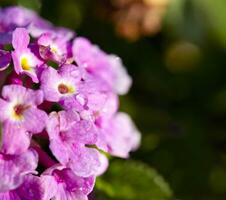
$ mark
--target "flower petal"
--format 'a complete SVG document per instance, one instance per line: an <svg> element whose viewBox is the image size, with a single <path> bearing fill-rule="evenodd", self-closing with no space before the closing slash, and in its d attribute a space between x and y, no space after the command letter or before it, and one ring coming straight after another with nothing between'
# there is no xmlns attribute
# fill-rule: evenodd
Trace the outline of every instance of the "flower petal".
<svg viewBox="0 0 226 200"><path fill-rule="evenodd" d="M20 196L21 200L42 200L43 196L44 188L42 187L40 178L38 176L28 175L27 175L24 180L23 184L16 190L17 194Z"/></svg>
<svg viewBox="0 0 226 200"><path fill-rule="evenodd" d="M17 195L16 191L9 191L5 192L0 192L0 199L3 200L21 200L19 196Z"/></svg>
<svg viewBox="0 0 226 200"><path fill-rule="evenodd" d="M100 166L99 155L98 156L99 153L96 149L83 146L79 145L74 145L74 146L68 149L69 152L70 150L70 156L71 160L68 162L67 166L72 169L72 170L77 176L88 177L96 174L97 173Z"/></svg>
<svg viewBox="0 0 226 200"><path fill-rule="evenodd" d="M32 133L40 133L45 127L47 119L47 114L43 111L36 108L29 108L31 109L27 109L24 113L24 118L23 127L28 131Z"/></svg>
<svg viewBox="0 0 226 200"><path fill-rule="evenodd" d="M8 85L3 87L2 94L3 98L10 101L15 101L21 103L25 102L27 104L31 104L38 105L42 103L43 99L43 92L40 90L34 90L28 89L22 86L18 85Z"/></svg>
<svg viewBox="0 0 226 200"><path fill-rule="evenodd" d="M26 49L30 41L30 38L28 33L26 29L24 28L16 28L14 32L13 31L12 40L12 44L15 50L16 49L21 50Z"/></svg>
<svg viewBox="0 0 226 200"><path fill-rule="evenodd" d="M14 155L18 155L26 151L30 145L30 142L31 138L30 134L26 132L23 128L16 126L9 122L7 122L3 124L2 135L2 142L1 151L6 154Z"/></svg>
<svg viewBox="0 0 226 200"><path fill-rule="evenodd" d="M36 169L38 161L38 157L36 152L32 150L29 150L17 156L12 156L8 155L0 154L0 175L1 179L0 184L0 192L6 192L6 191L15 189L23 183L25 175L31 173Z"/></svg>
<svg viewBox="0 0 226 200"><path fill-rule="evenodd" d="M11 61L11 54L9 52L2 50L0 50L0 71L2 71L6 69L9 65Z"/></svg>

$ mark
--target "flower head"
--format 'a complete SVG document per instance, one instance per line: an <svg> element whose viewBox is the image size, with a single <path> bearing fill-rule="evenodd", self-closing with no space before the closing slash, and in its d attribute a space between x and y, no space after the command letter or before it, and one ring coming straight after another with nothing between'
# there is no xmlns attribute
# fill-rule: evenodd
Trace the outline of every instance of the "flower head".
<svg viewBox="0 0 226 200"><path fill-rule="evenodd" d="M109 164L106 153L128 159L129 153L138 147L140 140L140 135L128 114L118 112L119 106L119 95L127 93L131 83L131 79L119 58L113 55L109 55L93 44L87 39L80 37L76 37L74 32L62 27L55 27L50 23L40 17L34 12L21 7L8 7L0 10L0 129L0 199L19 200L67 200L88 200L88 196L93 189L96 177L102 175L107 169Z"/></svg>
<svg viewBox="0 0 226 200"><path fill-rule="evenodd" d="M47 114L43 111L37 108L37 106L41 104L43 101L43 92L40 90L36 90L28 89L22 86L18 85L9 85L3 87L2 94L3 99L0 99L0 109L1 111L0 120L3 124L7 122L11 124L32 133L38 133L42 131L44 129L47 117Z"/></svg>
<svg viewBox="0 0 226 200"><path fill-rule="evenodd" d="M67 61L68 55L68 43L69 45L67 38L64 37L66 36L57 35L50 32L46 32L48 33L44 33L39 37L38 42L38 43L40 47L39 52L40 50L40 54L44 60L51 60L55 61L59 63L64 63Z"/></svg>
<svg viewBox="0 0 226 200"><path fill-rule="evenodd" d="M46 68L43 72L41 78L41 88L44 92L44 96L47 101L58 102L61 100L72 97L78 93L81 76L79 71L76 66L72 65L63 65L58 71L52 68Z"/></svg>

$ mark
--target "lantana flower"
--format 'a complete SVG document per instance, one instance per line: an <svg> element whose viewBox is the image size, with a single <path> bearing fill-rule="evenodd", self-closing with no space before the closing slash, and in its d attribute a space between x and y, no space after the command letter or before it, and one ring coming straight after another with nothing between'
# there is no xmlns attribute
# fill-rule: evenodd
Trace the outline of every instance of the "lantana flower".
<svg viewBox="0 0 226 200"><path fill-rule="evenodd" d="M124 158L128 158L130 152L138 148L140 141L140 134L129 115L119 112L119 95L126 94L131 86L131 79L124 67L121 60L115 55L109 55L85 38L76 36L74 32L62 27L57 27L40 17L34 12L22 7L9 7L0 10L0 130L0 199L9 200L88 200L88 196L93 190L96 178L104 173L109 165L108 155Z"/></svg>
<svg viewBox="0 0 226 200"><path fill-rule="evenodd" d="M12 43L14 49L15 49L12 53L12 57L16 73L21 74L19 73L24 73L31 77L34 83L40 82L39 81L37 77L37 69L42 63L34 53L32 53L30 48L28 48L29 42L30 40L29 35L26 29L22 28L18 28L13 32Z"/></svg>
<svg viewBox="0 0 226 200"><path fill-rule="evenodd" d="M59 63L65 63L67 60L69 52L68 51L68 43L69 45L67 38L65 40L65 36L59 34L59 35L54 34L50 32L46 32L48 33L44 33L39 37L38 41L40 54L42 58L48 60L52 60Z"/></svg>
<svg viewBox="0 0 226 200"><path fill-rule="evenodd" d="M107 84L113 91L119 94L126 94L128 91L131 85L131 79L122 64L120 58L117 58L119 57L113 55L109 55L102 51L98 46L94 45L86 39L82 37L79 37L74 40L72 49L73 51L73 55L76 61L80 67L85 68L88 73L105 82L102 84Z"/></svg>
<svg viewBox="0 0 226 200"><path fill-rule="evenodd" d="M72 65L64 65L58 70L53 69L55 68L46 68L43 72L41 76L41 88L44 92L44 98L48 101L54 102L58 102L63 99L70 98L77 94L79 90L79 86L81 78L80 72L79 71L76 66Z"/></svg>
<svg viewBox="0 0 226 200"><path fill-rule="evenodd" d="M49 135L50 141L50 148L55 156L59 161L62 164L72 169L76 175L86 177L96 173L100 165L99 157L99 153L96 149L87 147L86 145L91 145L96 143L97 137L97 131L94 125L91 121L80 119L79 115L73 111L64 112L66 111L62 111L58 113L54 112L50 114L49 122L47 126L47 130Z"/></svg>
<svg viewBox="0 0 226 200"><path fill-rule="evenodd" d="M0 120L3 124L7 122L11 124L12 126L16 126L29 132L34 133L38 133L42 131L44 129L47 117L47 114L43 111L37 108L37 106L41 104L43 101L43 92L40 90L35 90L29 89L19 85L8 85L3 87L2 91L2 95L3 99L0 99L0 112L1 110Z"/></svg>
<svg viewBox="0 0 226 200"><path fill-rule="evenodd" d="M41 180L43 185L46 190L45 192L45 196L42 198L45 200L53 199L60 200L64 199L71 200L77 199L82 200L88 200L88 199L87 195L91 192L94 186L95 182L95 178L94 176L86 177L87 178L77 176L69 169L71 168L66 168L60 165L56 165L44 172L42 176L41 175Z"/></svg>

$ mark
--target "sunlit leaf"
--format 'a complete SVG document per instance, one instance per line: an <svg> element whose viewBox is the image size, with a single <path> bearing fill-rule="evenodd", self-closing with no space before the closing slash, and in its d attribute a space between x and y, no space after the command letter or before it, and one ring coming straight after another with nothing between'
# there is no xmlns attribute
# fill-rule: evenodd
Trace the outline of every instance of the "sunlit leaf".
<svg viewBox="0 0 226 200"><path fill-rule="evenodd" d="M96 183L97 191L97 199L107 199L128 200L164 200L171 199L172 195L172 192L169 186L163 178L152 168L142 163L133 161L113 161L110 166L110 168L106 174L102 177L97 179L97 185Z"/></svg>

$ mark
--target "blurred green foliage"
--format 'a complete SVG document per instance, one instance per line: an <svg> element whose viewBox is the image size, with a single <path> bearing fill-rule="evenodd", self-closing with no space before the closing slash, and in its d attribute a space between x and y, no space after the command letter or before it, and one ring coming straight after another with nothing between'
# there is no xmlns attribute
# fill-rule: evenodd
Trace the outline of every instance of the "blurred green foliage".
<svg viewBox="0 0 226 200"><path fill-rule="evenodd" d="M125 161L113 160L107 173L97 181L97 185L95 193L97 200L119 199L154 200L171 199L173 190L175 199L192 200L226 200L226 194L226 13L226 0L171 0L162 31L155 36L142 38L135 42L131 43L119 37L115 34L113 26L108 19L102 19L98 17L99 8L109 0L45 0L41 1L35 0L0 0L1 6L20 4L39 11L41 15L56 24L74 29L80 35L86 36L99 45L108 52L118 54L123 60L134 80L134 84L130 93L126 96L121 97L121 109L131 114L141 132L143 137L140 149L131 156L131 161Z"/></svg>
<svg viewBox="0 0 226 200"><path fill-rule="evenodd" d="M112 162L108 171L104 176L97 179L96 188L97 189L96 194L97 199L111 199L124 200L145 199L153 199L164 200L172 198L172 192L168 185L158 173L153 169L139 162L129 161L116 161Z"/></svg>

